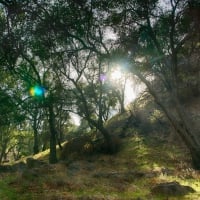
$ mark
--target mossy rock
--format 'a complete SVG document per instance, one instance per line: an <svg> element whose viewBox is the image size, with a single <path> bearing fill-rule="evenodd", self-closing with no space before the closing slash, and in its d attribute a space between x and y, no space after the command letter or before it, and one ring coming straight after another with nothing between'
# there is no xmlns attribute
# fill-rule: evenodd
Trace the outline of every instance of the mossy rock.
<svg viewBox="0 0 200 200"><path fill-rule="evenodd" d="M181 196L186 195L186 194L195 192L195 191L192 187L180 185L178 182L167 182L165 183L161 183L157 185L153 188L152 189L152 193L155 194L163 195L168 196Z"/></svg>

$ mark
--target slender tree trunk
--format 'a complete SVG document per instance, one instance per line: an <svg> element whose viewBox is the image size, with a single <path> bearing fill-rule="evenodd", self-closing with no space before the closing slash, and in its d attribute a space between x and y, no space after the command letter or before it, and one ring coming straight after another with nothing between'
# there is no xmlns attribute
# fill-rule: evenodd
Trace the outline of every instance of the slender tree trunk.
<svg viewBox="0 0 200 200"><path fill-rule="evenodd" d="M117 148L112 139L111 136L107 130L103 125L98 125L97 128L102 134L104 137L106 144L106 152L112 154L116 152L116 148Z"/></svg>
<svg viewBox="0 0 200 200"><path fill-rule="evenodd" d="M55 121L55 117L52 104L50 103L48 107L49 111L49 120L50 136L50 148L49 163L53 164L58 162L56 151L56 134Z"/></svg>
<svg viewBox="0 0 200 200"><path fill-rule="evenodd" d="M196 137L194 132L189 124L189 119L187 122L184 116L183 111L180 110L180 105L177 103L174 105L176 110L177 115L176 117L167 110L164 105L162 105L162 109L170 122L175 129L177 133L182 139L182 140L185 144L189 150L191 155L192 163L194 168L199 170L200 168L200 144L197 138ZM158 104L161 105L161 103Z"/></svg>
<svg viewBox="0 0 200 200"><path fill-rule="evenodd" d="M170 122L175 129L177 133L182 139L185 144L189 150L191 155L192 163L194 168L199 170L200 168L200 145L198 140L195 136L194 132L191 129L193 128L189 127L188 126L188 122L185 121L184 118L180 117L177 119L165 109L164 110L162 109ZM179 105L176 105L176 110L178 106Z"/></svg>
<svg viewBox="0 0 200 200"><path fill-rule="evenodd" d="M42 146L42 151L45 151L47 149L47 145L45 141Z"/></svg>
<svg viewBox="0 0 200 200"><path fill-rule="evenodd" d="M3 148L0 155L0 164L1 164L4 156L4 152L5 152Z"/></svg>
<svg viewBox="0 0 200 200"><path fill-rule="evenodd" d="M176 124L176 131L182 139L186 145L190 152L192 161L193 167L198 170L200 169L200 146L191 133L183 123L179 123L175 122Z"/></svg>
<svg viewBox="0 0 200 200"><path fill-rule="evenodd" d="M36 122L36 120L34 120L33 128L34 134L34 142L33 153L35 154L39 153L38 137L38 132Z"/></svg>
<svg viewBox="0 0 200 200"><path fill-rule="evenodd" d="M126 111L125 106L125 91L127 79L126 78L123 86L121 94L122 92L121 97L119 100L120 104L120 113L124 113Z"/></svg>
<svg viewBox="0 0 200 200"><path fill-rule="evenodd" d="M34 142L33 153L35 154L39 153L39 149L38 140L38 134L37 130L34 130Z"/></svg>
<svg viewBox="0 0 200 200"><path fill-rule="evenodd" d="M4 157L6 157L6 152L8 141L8 140L4 141L3 142L3 143L1 147L0 159L0 163L2 163Z"/></svg>
<svg viewBox="0 0 200 200"><path fill-rule="evenodd" d="M189 121L184 114L183 109L182 109L179 101L178 98L175 93L173 94L171 93L170 99L171 97L173 101L176 114L170 112L170 111L162 102L153 89L151 85L139 72L135 72L140 79L147 87L150 93L154 98L155 102L159 105L169 121L183 141L189 150L191 154L192 162L194 168L198 170L200 170L200 144L199 139L197 139Z"/></svg>
<svg viewBox="0 0 200 200"><path fill-rule="evenodd" d="M102 121L99 121L98 123L89 118L87 118L87 119L89 123L89 124L93 125L96 129L100 131L100 132L103 136L105 140L106 146L106 152L112 154L116 152L116 148L117 148L115 144L114 144L112 139L111 136L108 131L104 126Z"/></svg>
<svg viewBox="0 0 200 200"><path fill-rule="evenodd" d="M120 113L123 114L126 110L125 111L124 100L124 94L117 100L119 100L120 106Z"/></svg>
<svg viewBox="0 0 200 200"><path fill-rule="evenodd" d="M178 134L187 136L185 143L187 146L191 154L192 162L194 168L196 169L200 169L200 141L197 137L194 130L193 130L191 121L188 118L184 112L184 110L180 105L179 101L176 97L175 99L176 103L176 110L181 121L180 120L179 127L180 125L179 130L176 131L181 133Z"/></svg>
<svg viewBox="0 0 200 200"><path fill-rule="evenodd" d="M59 138L57 133L56 132L56 137L58 145L61 151L63 148L61 144L61 139Z"/></svg>

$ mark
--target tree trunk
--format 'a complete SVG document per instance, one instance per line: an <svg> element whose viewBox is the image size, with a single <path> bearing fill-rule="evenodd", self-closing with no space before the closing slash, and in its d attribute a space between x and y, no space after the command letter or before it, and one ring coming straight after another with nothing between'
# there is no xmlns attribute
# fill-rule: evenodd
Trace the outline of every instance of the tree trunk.
<svg viewBox="0 0 200 200"><path fill-rule="evenodd" d="M6 152L8 141L8 140L4 141L3 140L3 144L1 146L0 161L0 165L2 162L4 157L6 157Z"/></svg>
<svg viewBox="0 0 200 200"><path fill-rule="evenodd" d="M189 122L189 119L186 119L183 112L183 108L181 111L180 106L181 105L177 102L174 104L174 108L175 106L177 116L173 116L175 115L169 112L161 102L159 104L161 107L166 116L172 125L175 129L177 133L181 138L182 140L189 150L191 154L192 163L194 168L195 169L199 170L200 168L200 144L198 139L197 139L195 134Z"/></svg>
<svg viewBox="0 0 200 200"><path fill-rule="evenodd" d="M0 155L0 164L1 164L4 156L4 152L5 152L3 148Z"/></svg>
<svg viewBox="0 0 200 200"><path fill-rule="evenodd" d="M174 124L175 122L177 132L184 142L188 148L191 154L192 162L194 168L199 170L200 168L200 142L196 135L194 130L192 126L192 121L188 118L186 113L184 112L184 108L182 107L178 97L178 94L176 88L172 91L171 97L173 101L175 109L176 110L179 121L177 123L175 120Z"/></svg>
<svg viewBox="0 0 200 200"><path fill-rule="evenodd" d="M100 132L101 132L104 137L106 145L106 152L110 154L112 154L116 152L117 150L117 148L116 143L115 145L109 133L106 128L102 125L100 125L97 127Z"/></svg>
<svg viewBox="0 0 200 200"><path fill-rule="evenodd" d="M50 136L50 148L49 163L53 164L58 162L56 151L56 134L55 121L55 117L52 104L49 104L49 108L48 106L49 112L49 120Z"/></svg>
<svg viewBox="0 0 200 200"><path fill-rule="evenodd" d="M36 120L34 120L33 128L34 134L34 142L33 153L35 154L39 153L38 137L38 133L36 124Z"/></svg>
<svg viewBox="0 0 200 200"><path fill-rule="evenodd" d="M175 110L176 114L171 113L169 109L162 102L153 89L151 85L140 73L135 71L136 74L140 79L147 87L150 93L154 98L155 102L159 105L169 121L183 141L189 150L191 154L192 162L194 169L200 170L200 143L198 139L197 139L189 121L184 114L183 108L181 108L181 105L175 93L171 94L170 98L173 100Z"/></svg>
<svg viewBox="0 0 200 200"><path fill-rule="evenodd" d="M200 146L198 142L195 138L194 135L191 134L191 130L190 132L182 121L182 123L173 122L175 129L178 134L182 139L185 144L189 150L191 155L192 162L193 168L199 170L200 168Z"/></svg>
<svg viewBox="0 0 200 200"><path fill-rule="evenodd" d="M192 162L194 169L200 170L200 148L193 148L195 149L190 149L191 156L192 160Z"/></svg>
<svg viewBox="0 0 200 200"><path fill-rule="evenodd" d="M63 146L62 148L60 137L59 139L58 135L56 131L56 137L58 145L61 151L63 148Z"/></svg>
<svg viewBox="0 0 200 200"><path fill-rule="evenodd" d="M124 100L124 96L122 96L120 100L119 98L120 108L120 113L123 114L126 110L125 111Z"/></svg>

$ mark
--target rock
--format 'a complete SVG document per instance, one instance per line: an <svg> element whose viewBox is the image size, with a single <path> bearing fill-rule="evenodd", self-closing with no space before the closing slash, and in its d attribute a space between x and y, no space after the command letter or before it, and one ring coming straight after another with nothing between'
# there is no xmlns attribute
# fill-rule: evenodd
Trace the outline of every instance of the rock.
<svg viewBox="0 0 200 200"><path fill-rule="evenodd" d="M188 186L185 186L181 185L177 182L168 182L164 183L161 183L157 185L151 190L153 194L159 194L169 196L182 196L192 192L194 192L196 191L192 188Z"/></svg>

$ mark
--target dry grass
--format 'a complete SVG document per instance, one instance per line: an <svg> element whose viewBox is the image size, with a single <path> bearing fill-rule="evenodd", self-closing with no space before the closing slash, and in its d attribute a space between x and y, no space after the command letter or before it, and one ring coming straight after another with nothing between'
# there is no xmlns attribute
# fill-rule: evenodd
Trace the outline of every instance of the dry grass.
<svg viewBox="0 0 200 200"><path fill-rule="evenodd" d="M138 136L133 136L123 140L123 146L121 151L117 154L113 156L109 155L95 155L76 160L70 162L61 162L57 164L45 166L27 171L10 174L5 175L1 177L0 186L0 199L7 200L26 200L37 199L63 200L67 199L80 200L132 200L136 199L165 200L166 197L153 196L150 191L155 184L165 181L172 181L176 180L182 184L191 186L198 192L179 198L185 200L193 199L198 200L200 193L200 173L192 169L188 163L189 159L187 159L188 154L182 155L183 149L175 148L168 144L163 144L158 142L154 142L147 138L142 138ZM34 158L43 159L41 154ZM46 161L47 154L43 153ZM169 200L179 199L176 197Z"/></svg>

